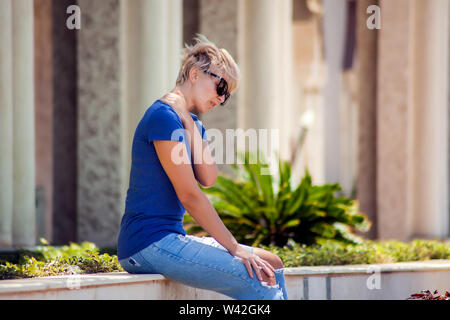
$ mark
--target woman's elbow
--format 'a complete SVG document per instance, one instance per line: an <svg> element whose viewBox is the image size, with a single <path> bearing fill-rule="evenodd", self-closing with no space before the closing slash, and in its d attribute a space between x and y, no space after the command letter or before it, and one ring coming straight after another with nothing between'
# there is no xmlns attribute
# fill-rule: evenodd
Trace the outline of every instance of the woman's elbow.
<svg viewBox="0 0 450 320"><path fill-rule="evenodd" d="M196 187L192 189L194 190L188 190L179 194L178 197L183 206L187 209L194 205L194 206L197 205L202 198L202 191L197 187Z"/></svg>
<svg viewBox="0 0 450 320"><path fill-rule="evenodd" d="M208 188L213 186L216 182L217 178L217 174L209 176L207 178L203 179L200 181L199 182L203 188Z"/></svg>
<svg viewBox="0 0 450 320"><path fill-rule="evenodd" d="M214 185L216 182L218 175L218 170L216 165L208 167L208 170L201 170L203 171L198 170L195 175L196 179L203 188L208 188Z"/></svg>

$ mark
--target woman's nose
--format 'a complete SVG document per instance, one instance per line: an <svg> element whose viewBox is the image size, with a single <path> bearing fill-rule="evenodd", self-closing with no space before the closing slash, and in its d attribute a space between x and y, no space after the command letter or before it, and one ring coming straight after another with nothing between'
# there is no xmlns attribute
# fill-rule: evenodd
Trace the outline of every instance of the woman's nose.
<svg viewBox="0 0 450 320"><path fill-rule="evenodd" d="M220 103L223 103L225 99L225 95L221 95L223 96L219 96Z"/></svg>

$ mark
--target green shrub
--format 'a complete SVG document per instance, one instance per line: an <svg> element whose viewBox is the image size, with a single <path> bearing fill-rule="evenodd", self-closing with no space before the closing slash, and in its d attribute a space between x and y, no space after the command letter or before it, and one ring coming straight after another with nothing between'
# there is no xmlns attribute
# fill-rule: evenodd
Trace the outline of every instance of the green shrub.
<svg viewBox="0 0 450 320"><path fill-rule="evenodd" d="M80 245L75 243L60 247L51 247L45 239L41 239L42 246L38 246L33 250L24 250L20 251L20 256L14 262L8 261L0 261L0 279L26 278L80 273L94 273L123 271L119 263L116 255L110 255L106 253L100 254L98 248L92 243L88 242L84 242Z"/></svg>
<svg viewBox="0 0 450 320"><path fill-rule="evenodd" d="M408 243L397 241L364 241L358 244L344 244L339 241L330 240L322 243L309 246L296 243L291 240L283 248L272 245L261 247L278 255L282 260L285 267L316 266L323 265L345 265L364 264L387 263L436 259L450 259L450 243L446 243L435 240L423 240L419 239ZM94 244L85 242L81 246L73 243L68 246L59 247L52 247L48 245L37 247L36 251L28 251L36 256L21 256L21 263L14 263L7 261L0 262L0 279L12 279L74 274L112 272L123 271L116 255L100 254L98 249ZM41 260L34 257L39 256Z"/></svg>
<svg viewBox="0 0 450 320"><path fill-rule="evenodd" d="M253 154L247 152L239 154L244 165L230 165L237 176L237 180L224 174L220 174L215 185L211 187L202 189L208 196L223 222L240 243L256 246L270 244L282 247L291 239L298 243L315 244L331 239L347 243L356 243L362 241L353 234L353 230L366 231L370 228L370 223L365 216L358 211L358 203L345 197L338 197L334 194L342 189L338 184L313 185L311 177L307 170L301 182L295 187L291 186L291 167L289 162L278 160L278 172L279 180L277 184L271 174L261 174L269 168L261 153L258 158ZM185 215L186 232L201 235L202 229L189 215ZM257 161L254 165L249 163L250 156Z"/></svg>
<svg viewBox="0 0 450 320"><path fill-rule="evenodd" d="M262 246L267 250L279 255L283 262L285 267L314 266L325 265L340 265L371 264L416 261L421 261L433 259L450 259L450 243L446 243L435 240L424 240L418 239L408 243L397 241L365 241L359 244L344 244L334 241L330 241L317 245L308 246L291 242L282 248L275 246Z"/></svg>

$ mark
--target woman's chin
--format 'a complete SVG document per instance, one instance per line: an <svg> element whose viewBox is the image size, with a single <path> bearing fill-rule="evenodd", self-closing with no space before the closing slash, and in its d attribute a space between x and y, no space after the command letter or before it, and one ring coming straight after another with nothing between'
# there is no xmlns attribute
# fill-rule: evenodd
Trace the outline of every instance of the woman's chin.
<svg viewBox="0 0 450 320"><path fill-rule="evenodd" d="M209 111L211 109L206 106L201 106L203 107L197 108L197 110L198 112L202 114L203 114Z"/></svg>

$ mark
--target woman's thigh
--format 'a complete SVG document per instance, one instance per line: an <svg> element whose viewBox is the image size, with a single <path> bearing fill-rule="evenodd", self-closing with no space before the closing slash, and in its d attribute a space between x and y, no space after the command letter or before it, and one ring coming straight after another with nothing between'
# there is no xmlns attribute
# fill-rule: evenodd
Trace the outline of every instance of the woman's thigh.
<svg viewBox="0 0 450 320"><path fill-rule="evenodd" d="M233 256L212 238L201 238L176 234L169 235L147 247L131 258L137 262L141 267L133 266L131 273L160 273L166 277L190 286L216 291L237 299L270 299L283 298L278 288L261 284L255 276L251 278L242 262ZM243 247L252 252L253 248L245 246Z"/></svg>

